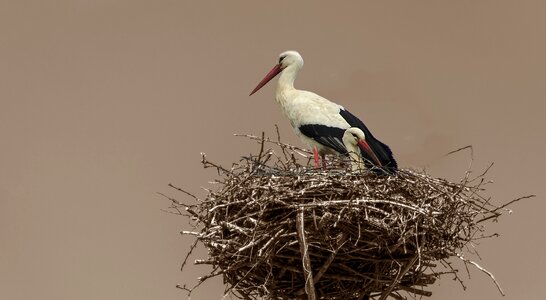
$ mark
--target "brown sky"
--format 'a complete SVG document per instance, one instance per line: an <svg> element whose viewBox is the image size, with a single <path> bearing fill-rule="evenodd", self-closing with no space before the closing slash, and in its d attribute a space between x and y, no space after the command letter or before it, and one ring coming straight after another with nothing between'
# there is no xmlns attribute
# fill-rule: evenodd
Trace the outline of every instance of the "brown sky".
<svg viewBox="0 0 546 300"><path fill-rule="evenodd" d="M208 269L194 267L181 274L178 267L190 241L177 233L188 226L184 219L159 211L168 205L156 192L178 195L166 187L171 182L198 193L216 174L200 168L199 152L206 152L211 159L227 164L254 149L252 144L233 137L233 133L271 132L276 122L287 141L299 144L274 101L272 84L249 99L248 93L276 61L278 53L290 49L301 51L306 63L296 86L314 91L349 108L392 148L401 166L426 168L432 175L454 179L461 176L469 160L463 153L445 159L444 154L463 145L473 144L476 171L495 161L489 177L495 181L486 193L501 202L533 192L538 198L513 206L514 213L490 228L503 236L480 243L481 264L494 273L508 295L502 298L487 277L474 269L466 292L448 277L433 287L434 299L543 299L546 279L544 197L546 85L546 3L539 1L244 1L79 1L2 1L0 9L0 299L186 299L174 284L192 281ZM219 299L223 291L219 279L198 290L191 299Z"/></svg>

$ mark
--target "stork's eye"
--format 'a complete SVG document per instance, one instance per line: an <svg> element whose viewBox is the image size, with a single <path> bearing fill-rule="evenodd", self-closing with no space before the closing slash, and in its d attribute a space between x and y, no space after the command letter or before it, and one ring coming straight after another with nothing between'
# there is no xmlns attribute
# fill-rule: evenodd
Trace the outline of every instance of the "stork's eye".
<svg viewBox="0 0 546 300"><path fill-rule="evenodd" d="M283 59L284 60L286 56L281 56L279 59L279 64L282 63Z"/></svg>

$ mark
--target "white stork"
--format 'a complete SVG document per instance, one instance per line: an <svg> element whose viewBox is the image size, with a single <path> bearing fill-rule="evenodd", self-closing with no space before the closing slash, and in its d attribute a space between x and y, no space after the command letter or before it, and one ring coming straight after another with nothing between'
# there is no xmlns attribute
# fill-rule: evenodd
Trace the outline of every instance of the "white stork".
<svg viewBox="0 0 546 300"><path fill-rule="evenodd" d="M342 140L345 147L351 160L352 171L362 170L365 168L364 159L364 153L366 153L372 157L374 163L378 166L383 166L379 160L368 144L367 145L366 138L364 133L360 128L352 127L345 130Z"/></svg>
<svg viewBox="0 0 546 300"><path fill-rule="evenodd" d="M318 167L318 155L322 155L323 163L325 154L347 154L347 150L342 141L345 130L351 127L359 128L365 134L365 139L372 153L365 151L362 154L366 165L374 164L390 173L394 173L398 167L389 147L375 138L362 121L348 111L342 106L332 102L314 93L294 88L294 81L299 71L303 66L303 59L297 51L287 51L280 54L278 62L249 95L255 93L272 79L280 73L276 91L276 100L280 105L284 114L288 117L293 128L302 141L313 149L316 167Z"/></svg>

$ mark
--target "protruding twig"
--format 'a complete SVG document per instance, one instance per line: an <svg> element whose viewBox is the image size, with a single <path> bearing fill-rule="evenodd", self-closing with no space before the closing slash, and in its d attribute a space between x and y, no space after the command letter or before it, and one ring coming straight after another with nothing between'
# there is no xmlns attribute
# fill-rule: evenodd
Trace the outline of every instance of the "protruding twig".
<svg viewBox="0 0 546 300"><path fill-rule="evenodd" d="M297 215L297 226L298 240L299 240L303 271L305 278L305 291L308 296L308 300L317 300L315 288L313 278L313 273L309 253L308 254L309 249L306 238L304 224L304 209L299 207Z"/></svg>
<svg viewBox="0 0 546 300"><path fill-rule="evenodd" d="M474 266L481 271L489 276L492 280L501 294L501 295L505 296L505 294L500 285L495 278L493 274L472 260L466 259L460 254L456 254L458 255L456 256L464 262L470 264Z"/></svg>

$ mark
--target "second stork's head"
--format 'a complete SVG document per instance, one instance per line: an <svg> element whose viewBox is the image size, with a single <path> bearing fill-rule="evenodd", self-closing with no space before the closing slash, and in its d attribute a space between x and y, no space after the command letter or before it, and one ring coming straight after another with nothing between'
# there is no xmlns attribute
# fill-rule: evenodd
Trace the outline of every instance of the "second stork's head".
<svg viewBox="0 0 546 300"><path fill-rule="evenodd" d="M254 89L250 94L251 95L259 90L280 73L284 71L284 73L291 76L290 80L293 82L297 73L303 66L304 62L302 56L296 51L290 51L292 50L283 52L279 55L278 62L271 70Z"/></svg>
<svg viewBox="0 0 546 300"><path fill-rule="evenodd" d="M342 140L347 151L352 160L352 170L355 171L364 169L364 163L362 154L365 153L372 159L374 164L379 167L383 167L381 163L367 142L364 132L360 128L352 127L345 130Z"/></svg>

